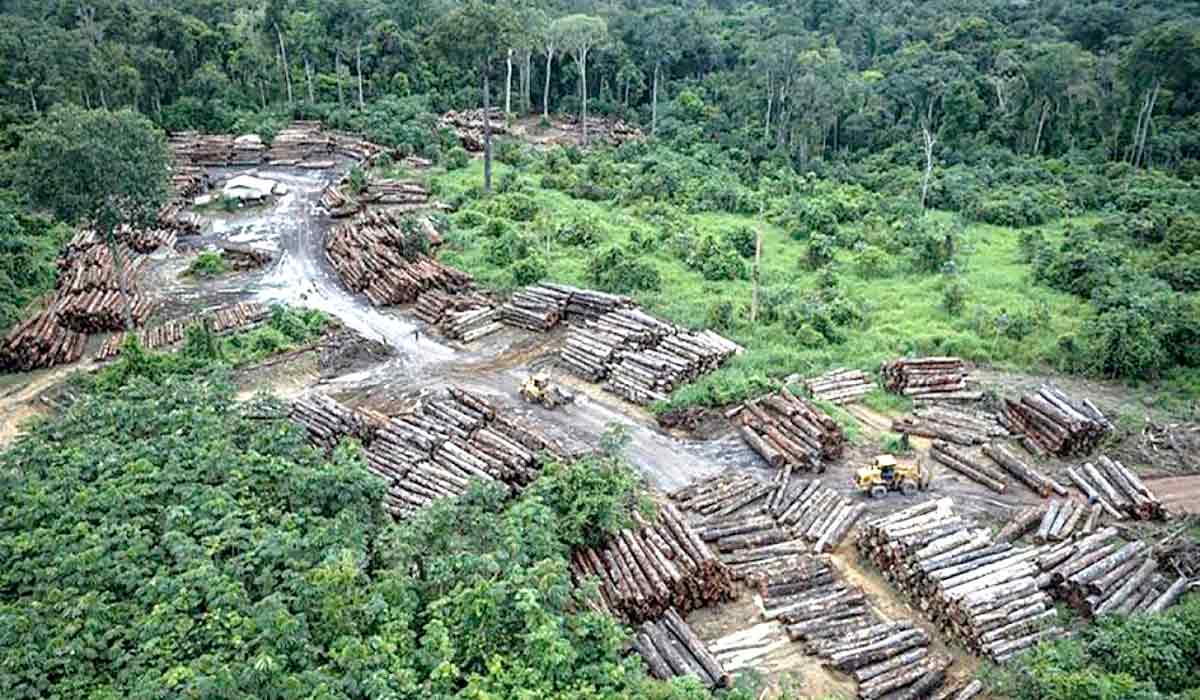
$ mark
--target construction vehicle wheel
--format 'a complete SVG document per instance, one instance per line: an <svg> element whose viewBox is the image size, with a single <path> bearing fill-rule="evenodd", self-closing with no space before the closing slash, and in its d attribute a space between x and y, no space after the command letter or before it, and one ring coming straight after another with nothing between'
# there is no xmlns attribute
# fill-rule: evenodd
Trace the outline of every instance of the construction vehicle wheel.
<svg viewBox="0 0 1200 700"><path fill-rule="evenodd" d="M872 498L876 499L880 499L886 496L887 492L887 487L879 485L881 486L875 486L871 489L870 494Z"/></svg>
<svg viewBox="0 0 1200 700"><path fill-rule="evenodd" d="M906 480L900 484L900 489L903 495L908 496L912 495L917 489L916 485L912 481Z"/></svg>

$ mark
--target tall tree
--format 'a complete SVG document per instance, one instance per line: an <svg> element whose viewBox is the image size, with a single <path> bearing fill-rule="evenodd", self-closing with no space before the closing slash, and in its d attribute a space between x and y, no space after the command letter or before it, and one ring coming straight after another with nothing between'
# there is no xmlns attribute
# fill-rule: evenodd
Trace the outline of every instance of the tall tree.
<svg viewBox="0 0 1200 700"><path fill-rule="evenodd" d="M492 136L490 106L490 77L496 60L507 51L520 31L519 22L512 6L507 2L492 0L466 0L444 16L435 32L438 42L448 55L476 70L480 78L484 116L484 193L490 193L492 188Z"/></svg>
<svg viewBox="0 0 1200 700"><path fill-rule="evenodd" d="M150 226L168 196L169 163L165 137L145 117L132 111L87 110L73 105L59 105L46 114L24 137L14 163L14 182L35 206L49 210L64 220L94 227L102 234L112 254L124 305L124 319L127 329L134 325L117 234L127 227Z"/></svg>
<svg viewBox="0 0 1200 700"><path fill-rule="evenodd" d="M560 45L564 51L572 55L580 76L582 140L585 146L588 142L587 119L587 100L588 94L587 61L589 52L607 39L607 23L602 18L579 14L575 14L554 20L552 32L556 37L556 43Z"/></svg>

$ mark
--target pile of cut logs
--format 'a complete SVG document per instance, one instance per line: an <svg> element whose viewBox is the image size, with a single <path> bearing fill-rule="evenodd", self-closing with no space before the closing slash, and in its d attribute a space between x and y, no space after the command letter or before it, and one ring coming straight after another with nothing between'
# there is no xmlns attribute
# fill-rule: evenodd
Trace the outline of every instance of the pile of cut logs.
<svg viewBox="0 0 1200 700"><path fill-rule="evenodd" d="M732 418L736 415L742 437L767 463L776 468L790 467L799 470L824 472L824 463L838 459L844 450L845 435L836 421L807 401L796 397L785 387L776 392L748 401L730 413Z"/></svg>
<svg viewBox="0 0 1200 700"><path fill-rule="evenodd" d="M1053 479L1033 469L1011 452L998 444L993 443L983 446L982 450L985 455L1011 475L1023 483L1033 491L1043 497L1047 497L1052 493L1065 497L1067 493L1066 488Z"/></svg>
<svg viewBox="0 0 1200 700"><path fill-rule="evenodd" d="M208 323L211 330L218 335L251 326L265 320L270 310L262 304L254 303L243 303L225 307L201 315L172 320L160 325L144 329L137 333L140 346L146 349L159 349L177 344L183 341L188 327L196 323ZM104 361L119 355L127 334L123 331L115 334L106 340L97 354L96 361Z"/></svg>
<svg viewBox="0 0 1200 700"><path fill-rule="evenodd" d="M661 504L656 522L650 523L636 515L638 529L625 529L600 546L577 548L572 555L572 573L579 582L591 576L600 582L601 601L607 610L633 624L660 618L671 608L684 612L732 599L733 581L729 570L688 524L680 513L670 504Z"/></svg>
<svg viewBox="0 0 1200 700"><path fill-rule="evenodd" d="M742 349L736 344L711 331L691 332L659 320L635 308L619 308L573 328L559 357L571 371L593 382L605 381L605 389L635 403L644 405L663 398L676 387L714 369ZM578 295L573 294L567 306L568 314Z"/></svg>
<svg viewBox="0 0 1200 700"><path fill-rule="evenodd" d="M273 259L272 254L268 251L243 244L228 242L222 242L220 246L222 257L232 270L247 270L260 268L270 263Z"/></svg>
<svg viewBox="0 0 1200 700"><path fill-rule="evenodd" d="M811 397L815 399L841 405L855 402L860 398L874 389L874 385L862 370L850 370L843 368L839 368L820 376L805 381L805 385Z"/></svg>
<svg viewBox="0 0 1200 700"><path fill-rule="evenodd" d="M364 292L373 305L382 306L414 302L424 291L436 289L454 293L466 291L473 285L469 274L444 265L421 252L429 248L428 233L424 226L401 215L375 210L334 228L326 242L326 256L345 284L354 292Z"/></svg>
<svg viewBox="0 0 1200 700"><path fill-rule="evenodd" d="M892 431L929 438L967 446L983 444L993 439L1009 437L1009 434L993 414L936 406L916 409L913 414L895 419L892 424Z"/></svg>
<svg viewBox="0 0 1200 700"><path fill-rule="evenodd" d="M348 180L344 179L338 183L327 186L322 194L321 204L333 218L344 218L362 211L367 204L383 205L398 211L418 210L429 205L429 192L422 184L409 181L381 179L368 181L365 191L350 194Z"/></svg>
<svg viewBox="0 0 1200 700"><path fill-rule="evenodd" d="M316 169L330 168L336 164L335 157L340 156L359 162L370 161L386 149L354 135L335 131L324 131L320 122L297 120L276 135L269 149L258 135L205 135L192 131L172 133L168 139L178 173L187 173L188 177L175 181L176 189L182 193L192 181L192 170L199 167L250 166L265 164Z"/></svg>
<svg viewBox="0 0 1200 700"><path fill-rule="evenodd" d="M764 618L785 623L789 638L803 646L805 653L821 658L824 663L853 677L859 685L858 697L871 700L882 697L925 698L942 689L938 697L975 697L981 685L963 695L958 687L943 687L951 660L947 655L930 655L930 635L910 621L884 621L866 605L866 596L860 588L841 583L829 562L822 557L793 557L772 567L758 582Z"/></svg>
<svg viewBox="0 0 1200 700"><path fill-rule="evenodd" d="M1094 463L1086 463L1080 468L1068 468L1067 473L1072 483L1094 503L1108 512L1113 518L1122 519L1127 514L1138 520L1161 520L1166 518L1166 512L1159 498L1149 490L1137 474L1119 462L1102 455Z"/></svg>
<svg viewBox="0 0 1200 700"><path fill-rule="evenodd" d="M500 310L501 319L505 324L536 332L546 332L556 327L565 315L567 306L571 299L572 293L553 286L545 285L533 285L514 292L509 302L503 305Z"/></svg>
<svg viewBox="0 0 1200 700"><path fill-rule="evenodd" d="M929 357L927 358L902 358L885 363L881 368L884 387L890 392L917 398L937 398L954 397L967 391L966 379L968 375L965 363L958 357Z"/></svg>
<svg viewBox="0 0 1200 700"><path fill-rule="evenodd" d="M932 444L931 455L934 460L960 474L998 493L1003 493L1007 487L1007 477L1004 472L979 459L974 455L942 441L936 441Z"/></svg>
<svg viewBox="0 0 1200 700"><path fill-rule="evenodd" d="M395 517L404 518L442 497L454 498L465 492L471 480L495 481L510 488L521 488L536 477L539 466L538 454L545 453L560 459L570 457L562 446L548 439L523 421L498 411L491 403L477 394L455 387L449 387L446 392L423 401L415 411L394 417L378 428L366 451L368 468L389 483L385 505Z"/></svg>
<svg viewBox="0 0 1200 700"><path fill-rule="evenodd" d="M347 408L331 398L321 394L314 394L308 397L299 399L292 402L289 409L289 419L304 427L311 443L330 453L345 437L352 437L369 445L373 439L376 426L371 417L364 413Z"/></svg>
<svg viewBox="0 0 1200 700"><path fill-rule="evenodd" d="M911 598L920 602L945 632L972 650L1000 663L1039 642L1066 634L1056 623L1056 614L1049 595L1039 585L1039 558L1049 548L1019 547L994 541L987 529L976 529L953 512L949 498L922 504L868 522L859 532L857 543L861 554L875 564L882 574Z"/></svg>
<svg viewBox="0 0 1200 700"><path fill-rule="evenodd" d="M765 483L745 474L725 474L699 481L672 494L681 508L703 518L699 531L702 539L715 543L723 559L732 569L736 578L754 578L764 568L797 554L832 551L839 545L865 511L865 505L840 496L830 488L823 488L820 479L792 481L792 470L786 467L773 482Z"/></svg>
<svg viewBox="0 0 1200 700"><path fill-rule="evenodd" d="M499 312L490 298L476 292L452 294L434 290L421 294L415 306L415 314L428 324L438 327L447 337L465 342L471 342L501 330L503 326L499 323Z"/></svg>
<svg viewBox="0 0 1200 700"><path fill-rule="evenodd" d="M56 311L52 308L30 317L13 327L0 344L0 369L8 372L27 371L75 362L81 357L87 343L87 336L73 331L60 324Z"/></svg>
<svg viewBox="0 0 1200 700"><path fill-rule="evenodd" d="M1112 429L1112 425L1096 406L1087 400L1077 401L1069 397L1052 384L1044 384L1035 392L1022 396L1019 400L1005 399L1001 419L1010 433L1023 435L1022 444L1034 454L1050 453L1061 457L1089 454Z"/></svg>
<svg viewBox="0 0 1200 700"><path fill-rule="evenodd" d="M444 114L439 120L439 126L454 132L464 149L473 152L482 152L484 148L484 111L480 109L460 111L451 111ZM508 130L504 115L500 108L491 108L488 114L492 135L505 134Z"/></svg>
<svg viewBox="0 0 1200 700"><path fill-rule="evenodd" d="M731 679L706 645L687 624L675 609L671 608L657 622L645 621L639 629L634 642L634 649L641 655L652 675L661 680L668 680L675 677L694 676L708 688L729 687Z"/></svg>
<svg viewBox="0 0 1200 700"><path fill-rule="evenodd" d="M321 205L332 218L344 218L352 216L361 211L360 203L345 191L346 184L342 183L331 183L324 188L320 201Z"/></svg>
<svg viewBox="0 0 1200 700"><path fill-rule="evenodd" d="M56 309L60 323L70 329L79 332L89 334L110 331L117 331L125 328L126 297L119 290L93 289L93 290L64 295ZM128 300L130 315L135 326L140 326L150 317L157 305L154 301L137 293L130 293Z"/></svg>
<svg viewBox="0 0 1200 700"><path fill-rule="evenodd" d="M588 117L587 122L588 137L591 144L600 143L616 146L629 141L643 142L646 138L640 128L621 119L596 117ZM582 139L582 123L578 116L572 115L557 124L558 128L572 134L578 139Z"/></svg>
<svg viewBox="0 0 1200 700"><path fill-rule="evenodd" d="M1159 570L1159 562L1153 551L1140 541L1125 542L1114 538L1116 529L1108 528L1090 536L1064 543L1043 557L1049 565L1042 577L1056 597L1066 601L1079 612L1092 617L1110 614L1131 614L1161 612L1177 602L1189 585L1186 576L1169 576Z"/></svg>

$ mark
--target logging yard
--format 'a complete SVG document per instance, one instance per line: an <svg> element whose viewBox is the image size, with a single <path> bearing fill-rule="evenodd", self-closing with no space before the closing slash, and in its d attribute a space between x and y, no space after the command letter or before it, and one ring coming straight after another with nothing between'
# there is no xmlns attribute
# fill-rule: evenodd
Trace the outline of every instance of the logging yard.
<svg viewBox="0 0 1200 700"><path fill-rule="evenodd" d="M120 266L96 233L82 229L63 251L56 290L0 343L1 444L16 441L25 418L59 411L70 371L100 372L130 352L172 352L186 344L193 327L227 339L271 323L276 305L315 310L331 319L322 334L287 352L250 361L236 373L240 398L273 391L313 446L330 455L346 440L359 444L365 467L386 485L383 507L398 522L414 518L439 499L461 498L478 479L516 495L532 485L547 458L565 463L598 453L619 434L622 454L644 481L650 504L620 533L571 552L571 580L596 589L589 605L622 621L633 632L629 649L655 678L692 675L710 689L752 684L766 697L989 698L980 670L1011 662L1040 643L1071 637L1102 615L1156 613L1176 605L1200 579L1200 428L1173 417L1174 400L1156 400L1151 390L1034 368L1035 347L998 336L981 350L960 334L930 351L933 336L950 332L938 308L941 293L924 282L881 276L842 283L885 319L838 345L787 342L752 324L707 323L714 298L759 305L756 279L790 270L801 250L776 225L738 214L695 214L687 219L701 233L743 227L758 232L751 275L715 283L679 260L658 261L659 287L621 294L597 289L583 252L600 242L631 247L661 221L651 212L583 199L543 186L517 164L496 164L504 192L487 199L475 190L481 162L450 170L417 157L392 158L382 146L311 122L295 122L267 144L256 136L172 134L174 198L153 230L123 235ZM1021 305L1014 241L994 226L973 229L966 277L996 307ZM854 472L884 453L930 470L929 486L873 498L854 487ZM577 139L578 121L547 128L506 122L497 110L491 131L541 154ZM256 205L215 207L213 197L231 178L248 173L278 184L270 198ZM517 388L539 371L576 399L553 409L522 402ZM473 155L484 148L482 111L448 112L441 121ZM599 118L588 128L606 146L644 139L638 128ZM1051 292L1052 326L1069 333L1076 301ZM199 255L220 256L219 274L189 274ZM511 220L528 223L530 234L515 236Z"/></svg>

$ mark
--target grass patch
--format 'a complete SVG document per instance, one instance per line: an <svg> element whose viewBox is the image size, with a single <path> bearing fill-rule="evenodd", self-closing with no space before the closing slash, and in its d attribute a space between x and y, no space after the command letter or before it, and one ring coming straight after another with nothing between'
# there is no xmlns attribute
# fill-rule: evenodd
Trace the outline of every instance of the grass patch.
<svg viewBox="0 0 1200 700"><path fill-rule="evenodd" d="M914 449L909 440L905 439L906 435L888 432L884 432L880 439L880 451L885 454L902 455L908 455L913 453Z"/></svg>
<svg viewBox="0 0 1200 700"><path fill-rule="evenodd" d="M895 415L908 413L912 411L913 403L909 397L888 392L878 387L862 397L861 402L872 410L887 415Z"/></svg>
<svg viewBox="0 0 1200 700"><path fill-rule="evenodd" d="M204 251L197 255L184 273L188 276L199 278L213 278L228 272L229 268L220 252Z"/></svg>

